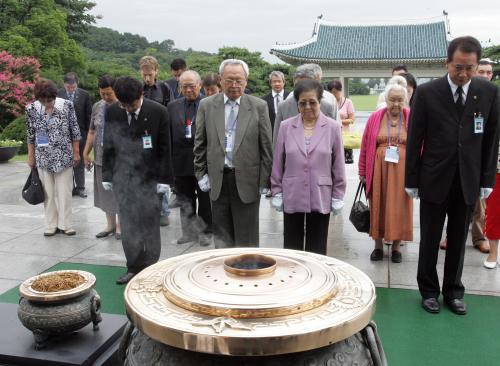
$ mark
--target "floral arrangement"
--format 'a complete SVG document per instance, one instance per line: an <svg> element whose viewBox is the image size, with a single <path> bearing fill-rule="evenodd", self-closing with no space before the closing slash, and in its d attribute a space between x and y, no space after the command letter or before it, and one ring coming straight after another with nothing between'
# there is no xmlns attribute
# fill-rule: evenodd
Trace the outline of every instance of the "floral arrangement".
<svg viewBox="0 0 500 366"><path fill-rule="evenodd" d="M19 147L22 145L22 141L10 140L0 140L0 147Z"/></svg>

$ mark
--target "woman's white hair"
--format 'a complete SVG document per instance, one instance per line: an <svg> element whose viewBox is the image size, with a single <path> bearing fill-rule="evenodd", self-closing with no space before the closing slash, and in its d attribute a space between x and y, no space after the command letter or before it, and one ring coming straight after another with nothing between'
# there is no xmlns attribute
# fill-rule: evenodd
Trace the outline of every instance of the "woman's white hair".
<svg viewBox="0 0 500 366"><path fill-rule="evenodd" d="M405 104L409 103L408 102L408 94L406 86L406 81L403 77L402 79L404 80L404 85L402 85L398 83L392 83L394 84L388 83L386 86L384 93L384 95L386 103L388 102L389 95L393 92L403 92Z"/></svg>
<svg viewBox="0 0 500 366"><path fill-rule="evenodd" d="M226 59L220 64L219 69L219 75L222 76L224 71L224 68L228 65L241 65L243 68L247 79L249 76L249 68L246 62L243 61L238 59Z"/></svg>

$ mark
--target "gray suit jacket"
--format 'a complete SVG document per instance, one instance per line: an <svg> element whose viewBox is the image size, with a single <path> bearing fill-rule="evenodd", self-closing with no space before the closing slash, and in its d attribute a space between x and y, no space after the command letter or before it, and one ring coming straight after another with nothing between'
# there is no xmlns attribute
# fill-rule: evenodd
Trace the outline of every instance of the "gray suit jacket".
<svg viewBox="0 0 500 366"><path fill-rule="evenodd" d="M298 109L297 102L294 96L290 96L278 106L278 111L276 115L276 119L274 124L273 137L273 147L275 146L281 122L287 119L295 116L299 113ZM323 114L333 119L337 119L337 107L336 103L332 105L326 98L322 98L320 105L320 109Z"/></svg>
<svg viewBox="0 0 500 366"><path fill-rule="evenodd" d="M241 98L240 103L233 155L233 165L235 169L236 184L240 199L245 203L254 202L260 198L259 188L270 188L270 176L272 165L272 144L271 131L267 103L259 98L244 94ZM225 137L225 123L224 94L220 93L201 100L196 119L197 126L194 144L194 164L195 174L198 180L208 173L211 187L210 196L212 200L218 200L222 184L225 155L224 141Z"/></svg>

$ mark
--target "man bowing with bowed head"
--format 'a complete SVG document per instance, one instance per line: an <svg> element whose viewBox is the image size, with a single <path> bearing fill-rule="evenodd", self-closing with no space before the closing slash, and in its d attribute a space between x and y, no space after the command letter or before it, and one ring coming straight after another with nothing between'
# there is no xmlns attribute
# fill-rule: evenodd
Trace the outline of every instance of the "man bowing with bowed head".
<svg viewBox="0 0 500 366"><path fill-rule="evenodd" d="M446 65L448 74L442 78L422 85L417 89L410 117L406 161L406 190L411 197L420 197L420 219L421 237L417 277L423 308L430 313L440 312L439 296L442 292L445 303L453 313L463 315L467 313L467 307L463 300L464 287L461 281L465 246L472 210L478 198L487 198L495 182L499 119L498 100L498 87L482 78L473 78L481 56L481 45L474 37L457 37L449 44ZM448 215L448 237L442 289L440 289L436 266L440 240L446 215Z"/></svg>
<svg viewBox="0 0 500 366"><path fill-rule="evenodd" d="M130 76L117 79L113 87L119 102L108 107L105 119L103 151L103 186L107 189L112 189L118 204L122 227L122 242L127 262L127 272L117 280L117 284L125 284L143 269L156 262L159 258L161 249L159 213L160 205L157 194L168 194L172 180L171 146L170 131L167 120L167 109L159 103L143 98L143 84Z"/></svg>
<svg viewBox="0 0 500 366"><path fill-rule="evenodd" d="M222 62L219 69L223 92L201 100L196 119L197 126L194 145L194 168L201 190L209 191L212 203L214 240L216 248L240 246L259 246L259 211L260 195L269 192L272 158L271 125L269 119L267 103L259 98L244 94L249 74L248 64L238 59L229 59Z"/></svg>

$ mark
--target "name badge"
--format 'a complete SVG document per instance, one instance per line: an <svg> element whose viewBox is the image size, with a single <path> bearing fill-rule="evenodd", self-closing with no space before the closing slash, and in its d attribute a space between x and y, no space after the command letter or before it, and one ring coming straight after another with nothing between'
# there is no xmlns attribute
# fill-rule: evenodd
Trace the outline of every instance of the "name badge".
<svg viewBox="0 0 500 366"><path fill-rule="evenodd" d="M37 146L40 147L45 147L49 146L49 143L48 136L44 134L37 134L37 139L36 137L37 142Z"/></svg>
<svg viewBox="0 0 500 366"><path fill-rule="evenodd" d="M192 131L191 126L192 128L190 121L188 121L188 122L185 126L185 138L189 139L192 138Z"/></svg>
<svg viewBox="0 0 500 366"><path fill-rule="evenodd" d="M386 162L395 163L397 164L399 161L399 151L397 147L395 146L388 146L386 149L385 160Z"/></svg>
<svg viewBox="0 0 500 366"><path fill-rule="evenodd" d="M474 117L474 133L478 134L482 134L484 131L484 121L483 117L479 116L478 117Z"/></svg>
<svg viewBox="0 0 500 366"><path fill-rule="evenodd" d="M143 148L146 149L152 149L153 145L152 144L152 139L151 135L146 135L142 137L143 144Z"/></svg>
<svg viewBox="0 0 500 366"><path fill-rule="evenodd" d="M230 133L227 133L225 139L225 151L228 152L232 152L233 148L233 141Z"/></svg>

